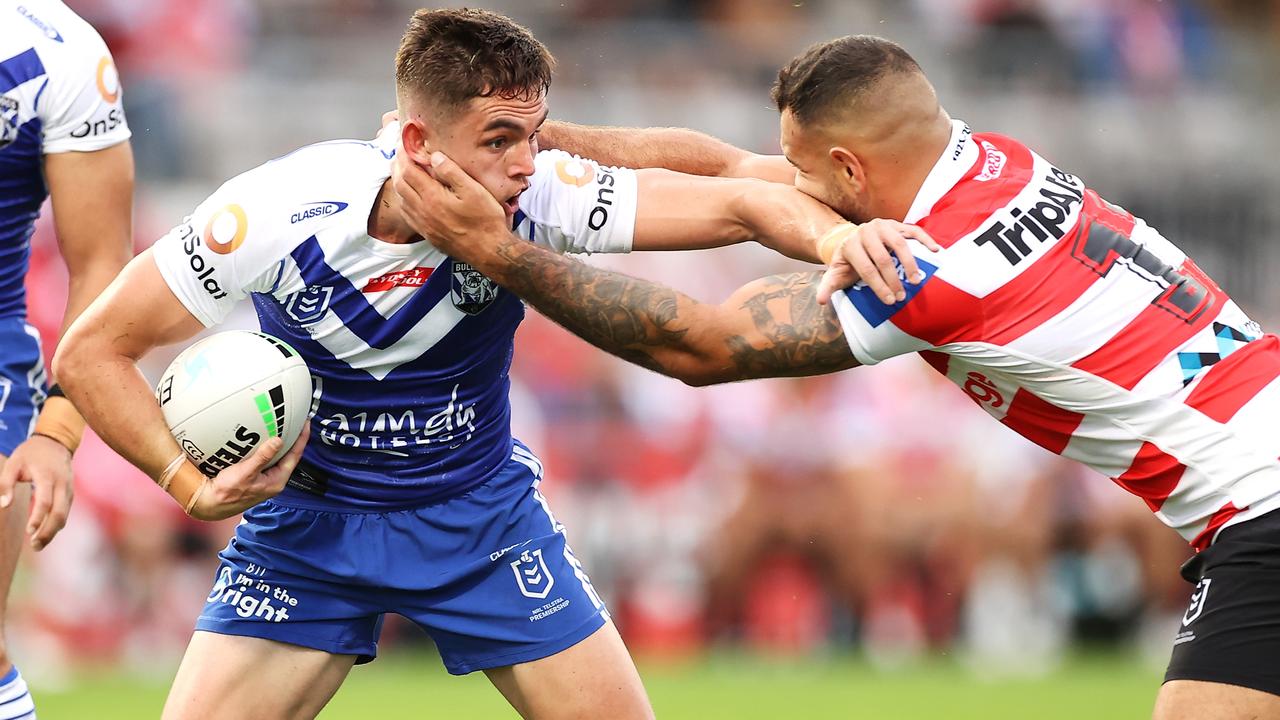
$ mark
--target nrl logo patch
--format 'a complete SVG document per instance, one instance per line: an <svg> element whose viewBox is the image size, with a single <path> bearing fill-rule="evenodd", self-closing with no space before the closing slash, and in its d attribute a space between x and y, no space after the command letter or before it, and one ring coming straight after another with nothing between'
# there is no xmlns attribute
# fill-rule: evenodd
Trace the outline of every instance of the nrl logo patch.
<svg viewBox="0 0 1280 720"><path fill-rule="evenodd" d="M524 596L537 599L545 599L554 585L554 578L550 572L543 557L541 549L530 551L523 551L518 559L510 563L520 591Z"/></svg>
<svg viewBox="0 0 1280 720"><path fill-rule="evenodd" d="M18 123L18 113L19 103L17 99L0 95L0 148L4 148L16 140L19 128Z"/></svg>
<svg viewBox="0 0 1280 720"><path fill-rule="evenodd" d="M287 301L285 310L288 315L304 327L319 322L325 315L328 310L332 296L333 288L324 286L311 286L291 296Z"/></svg>
<svg viewBox="0 0 1280 720"><path fill-rule="evenodd" d="M470 315L476 315L489 306L497 296L498 286L469 264L453 260L451 299L456 308Z"/></svg>

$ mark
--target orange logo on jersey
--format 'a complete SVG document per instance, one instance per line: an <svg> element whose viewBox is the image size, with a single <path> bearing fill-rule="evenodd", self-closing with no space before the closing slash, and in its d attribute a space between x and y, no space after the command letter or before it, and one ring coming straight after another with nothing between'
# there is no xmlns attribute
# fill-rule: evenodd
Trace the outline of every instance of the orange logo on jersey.
<svg viewBox="0 0 1280 720"><path fill-rule="evenodd" d="M562 159L556 163L556 175L563 183L579 187L584 187L594 179L594 169L592 165L577 159Z"/></svg>
<svg viewBox="0 0 1280 720"><path fill-rule="evenodd" d="M96 75L97 89L104 100L111 105L119 98L120 86L118 73L111 58L103 55L99 62Z"/></svg>
<svg viewBox="0 0 1280 720"><path fill-rule="evenodd" d="M239 248L244 241L247 233L247 216L242 207L237 204L229 204L213 214L206 225L203 235L203 242L214 252L220 254L229 254Z"/></svg>

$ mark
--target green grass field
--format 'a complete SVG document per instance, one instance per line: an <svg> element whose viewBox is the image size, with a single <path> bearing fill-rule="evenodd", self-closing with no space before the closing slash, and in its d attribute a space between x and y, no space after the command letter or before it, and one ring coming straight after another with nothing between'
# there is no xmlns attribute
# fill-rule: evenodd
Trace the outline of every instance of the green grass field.
<svg viewBox="0 0 1280 720"><path fill-rule="evenodd" d="M1148 717L1161 674L1126 656L1077 656L1048 678L982 681L957 664L939 661L892 673L877 672L856 659L821 661L767 662L733 655L679 665L642 663L640 667L659 717L667 720L770 719L822 720L858 718L898 720L929 719L1127 720ZM320 718L336 720L373 718L377 720L499 718L516 717L481 673L459 678L448 676L433 655L390 654L369 666L358 667ZM107 673L81 676L72 690L53 694L35 690L41 720L133 720L158 717L166 689L163 683Z"/></svg>

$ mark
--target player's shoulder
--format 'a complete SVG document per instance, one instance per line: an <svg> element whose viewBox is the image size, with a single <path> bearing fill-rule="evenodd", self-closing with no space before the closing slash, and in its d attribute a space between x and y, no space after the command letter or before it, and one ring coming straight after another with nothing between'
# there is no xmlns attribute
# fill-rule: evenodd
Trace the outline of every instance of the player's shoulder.
<svg viewBox="0 0 1280 720"><path fill-rule="evenodd" d="M305 146L246 171L225 182L210 198L219 202L234 203L247 209L252 208L253 214L269 218L269 226L304 226L305 231L314 232L330 218L335 218L352 205L367 201L371 190L390 176L390 163L395 151L364 140L333 140Z"/></svg>
<svg viewBox="0 0 1280 720"><path fill-rule="evenodd" d="M106 45L97 30L63 3L56 0L37 0L18 2L11 0L0 0L0 26L7 30L0 34L1 54L12 55L14 51L29 49L35 52L43 66L52 73L70 71L92 73L98 61L108 55Z"/></svg>

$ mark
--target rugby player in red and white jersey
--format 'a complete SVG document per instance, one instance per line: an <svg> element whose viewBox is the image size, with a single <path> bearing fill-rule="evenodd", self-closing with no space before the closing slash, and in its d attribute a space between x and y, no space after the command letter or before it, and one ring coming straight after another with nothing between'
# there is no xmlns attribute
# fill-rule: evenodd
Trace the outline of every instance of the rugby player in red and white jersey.
<svg viewBox="0 0 1280 720"><path fill-rule="evenodd" d="M1157 719L1280 717L1280 670L1272 660L1280 649L1280 512L1280 432L1280 338L1266 334L1180 250L1140 219L1102 199L1079 179L1008 137L979 133L946 115L921 68L900 46L878 37L850 36L814 46L781 70L773 95L781 116L782 145L796 185L857 223L879 218L918 224L944 247L939 253L912 248L923 273L908 284L905 301L882 306L863 283L843 254L858 241L857 232L830 236L820 247L834 261L825 278L813 273L770 277L747 284L720 306L702 304L671 289L570 261L510 235L499 205L444 156L433 154L431 171L405 167L396 187L406 201L431 210L409 213L437 243L600 348L693 385L833 372L917 351L999 421L1040 445L1112 476L1199 551L1182 572L1195 587L1154 712ZM690 132L560 129L546 132L549 143L608 162L663 165L695 172L780 176L779 159L751 155Z"/></svg>

